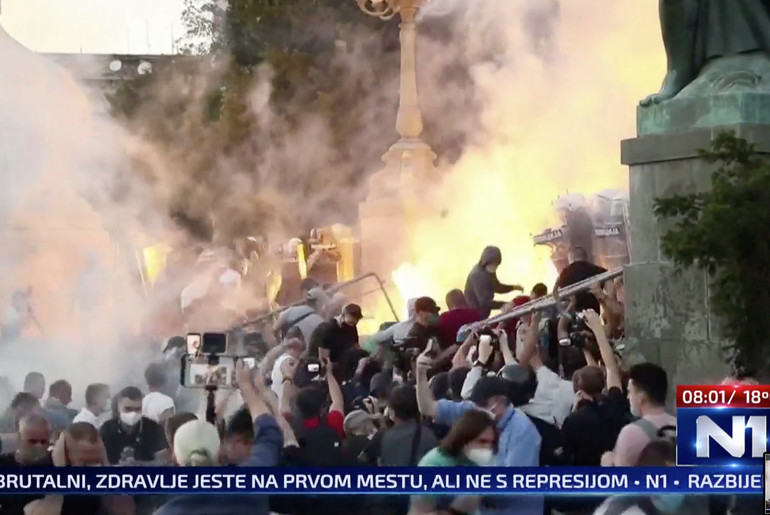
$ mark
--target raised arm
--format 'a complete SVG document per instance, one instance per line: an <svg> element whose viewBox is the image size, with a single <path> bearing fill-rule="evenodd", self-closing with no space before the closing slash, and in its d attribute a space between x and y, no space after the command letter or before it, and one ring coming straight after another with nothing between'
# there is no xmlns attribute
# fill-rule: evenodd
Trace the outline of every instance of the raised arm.
<svg viewBox="0 0 770 515"><path fill-rule="evenodd" d="M452 368L462 368L467 366L467 356L470 350L476 341L475 336L472 331L455 354L452 361Z"/></svg>
<svg viewBox="0 0 770 515"><path fill-rule="evenodd" d="M519 364L523 366L528 366L536 370L543 364L537 351L537 344L539 336L540 312L534 312L531 317L530 327L525 337L520 354L517 356Z"/></svg>
<svg viewBox="0 0 770 515"><path fill-rule="evenodd" d="M344 414L344 399L342 391L338 382L334 376L331 363L328 358L324 358L323 362L326 369L326 379L328 386L331 402L329 411L337 411Z"/></svg>
<svg viewBox="0 0 770 515"><path fill-rule="evenodd" d="M281 342L270 350L265 356L262 360L259 366L259 373L264 377L268 377L272 370L276 360L280 356L286 351L286 347L285 343Z"/></svg>
<svg viewBox="0 0 770 515"><path fill-rule="evenodd" d="M599 315L591 309L584 312L586 323L594 334L596 338L602 360L604 362L607 372L607 389L615 387L622 390L622 386L620 368L618 364L614 353L606 337Z"/></svg>
<svg viewBox="0 0 770 515"><path fill-rule="evenodd" d="M252 419L256 419L262 415L270 415L271 412L269 407L253 382L251 372L242 360L238 360L235 365L235 372L236 382L241 393L243 399L250 412ZM262 376L257 374L257 381L264 385Z"/></svg>
<svg viewBox="0 0 770 515"><path fill-rule="evenodd" d="M435 417L437 410L437 402L434 398L428 384L427 371L432 367L433 363L431 357L427 354L428 350L419 355L416 362L416 372L417 378L416 389L418 405L421 414L431 418Z"/></svg>
<svg viewBox="0 0 770 515"><path fill-rule="evenodd" d="M516 359L511 350L509 345L508 336L505 330L501 328L497 332L498 337L500 346L501 353L502 353L505 365L510 365L516 363Z"/></svg>
<svg viewBox="0 0 770 515"><path fill-rule="evenodd" d="M255 438L250 457L243 466L260 467L274 466L278 464L279 457L283 442L282 432L275 417L271 416L271 410L264 398L267 388L261 375L257 374L256 378L252 381L251 372L241 359L235 365L236 382L253 419Z"/></svg>

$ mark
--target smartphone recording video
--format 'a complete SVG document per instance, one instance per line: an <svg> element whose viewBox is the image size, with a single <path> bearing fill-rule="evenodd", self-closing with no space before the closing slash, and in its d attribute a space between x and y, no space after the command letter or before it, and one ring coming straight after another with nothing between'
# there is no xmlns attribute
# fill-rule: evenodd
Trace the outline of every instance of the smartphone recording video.
<svg viewBox="0 0 770 515"><path fill-rule="evenodd" d="M318 363L308 363L307 366L307 371L311 373L316 373L320 372L320 364Z"/></svg>
<svg viewBox="0 0 770 515"><path fill-rule="evenodd" d="M201 349L201 344L202 338L200 334L192 333L187 335L186 339L187 347L187 354L196 358L199 354Z"/></svg>
<svg viewBox="0 0 770 515"><path fill-rule="evenodd" d="M248 369L254 369L256 365L256 358L250 357L244 357L246 358L242 358L244 363Z"/></svg>
<svg viewBox="0 0 770 515"><path fill-rule="evenodd" d="M219 356L216 362L211 362L204 357L196 358L189 357L184 370L184 379L183 386L189 388L200 388L215 387L225 389L231 388L234 380L234 367L235 361L233 357L227 356Z"/></svg>
<svg viewBox="0 0 770 515"><path fill-rule="evenodd" d="M227 349L227 335L223 333L204 333L202 337L201 353L208 355L221 355L226 353Z"/></svg>

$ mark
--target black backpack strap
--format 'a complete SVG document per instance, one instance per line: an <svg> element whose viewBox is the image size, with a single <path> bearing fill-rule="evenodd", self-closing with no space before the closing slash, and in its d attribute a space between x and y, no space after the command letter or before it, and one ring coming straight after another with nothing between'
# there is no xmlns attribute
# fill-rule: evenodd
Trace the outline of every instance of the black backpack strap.
<svg viewBox="0 0 770 515"><path fill-rule="evenodd" d="M416 466L418 459L417 454L422 432L422 423L419 421L417 421L417 427L412 441L408 466Z"/></svg>

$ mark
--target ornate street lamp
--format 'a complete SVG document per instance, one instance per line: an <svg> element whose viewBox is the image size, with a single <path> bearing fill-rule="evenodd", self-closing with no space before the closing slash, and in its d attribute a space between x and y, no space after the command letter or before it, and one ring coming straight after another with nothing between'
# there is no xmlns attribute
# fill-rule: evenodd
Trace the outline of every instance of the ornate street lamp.
<svg viewBox="0 0 770 515"><path fill-rule="evenodd" d="M397 13L401 15L400 34L401 54L400 99L396 128L400 136L405 139L418 139L422 132L422 118L418 100L416 72L416 39L417 33L415 20L418 10L425 0L356 0L357 4L364 13L385 20L391 20Z"/></svg>
<svg viewBox="0 0 770 515"><path fill-rule="evenodd" d="M437 173L434 163L436 156L429 146L420 139L423 129L422 117L418 100L416 69L416 18L419 8L431 0L355 0L364 13L385 20L393 19L397 14L401 16L400 33L401 56L400 77L400 94L396 128L400 137L383 156L384 168L370 176L368 197L359 206L359 215L361 243L361 269L387 277L400 266L411 259L410 241L412 227L429 211L433 211L430 201L425 196L425 185L435 180Z"/></svg>
<svg viewBox="0 0 770 515"><path fill-rule="evenodd" d="M401 16L400 33L401 59L399 104L396 125L400 138L383 157L386 167L381 173L372 178L372 189L369 197L388 196L388 192L393 193L394 186L401 190L405 185L396 186L393 182L401 182L424 178L432 174L435 155L427 144L420 139L423 129L422 114L419 106L416 71L416 40L417 36L416 19L419 8L431 0L355 0L362 11L368 15L384 20L390 20L397 15ZM393 177L396 172L402 177Z"/></svg>

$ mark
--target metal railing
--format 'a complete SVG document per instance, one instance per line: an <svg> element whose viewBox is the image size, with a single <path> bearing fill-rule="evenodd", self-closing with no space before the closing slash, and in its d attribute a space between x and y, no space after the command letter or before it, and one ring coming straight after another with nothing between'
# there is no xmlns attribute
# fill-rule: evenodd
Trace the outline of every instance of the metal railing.
<svg viewBox="0 0 770 515"><path fill-rule="evenodd" d="M392 302L384 286L384 281L375 273L369 273L348 281L337 284L329 288L324 290L327 295L331 296L340 291L346 288L370 278L374 278L378 284L378 290L382 292L396 321L400 321ZM280 308L238 325L237 328L244 328L260 324L266 321L279 316L282 313L290 308L303 306L307 304L306 299ZM366 293L367 294L378 291L373 290Z"/></svg>
<svg viewBox="0 0 770 515"><path fill-rule="evenodd" d="M557 301L552 294L545 297L531 301L525 304L515 308L506 313L494 316L482 321L475 323L470 327L474 330L495 325L499 323L524 316L534 312L543 310L557 305ZM595 276L558 290L558 294L561 300L572 296L589 290L593 285L617 278L623 274L623 268L618 268Z"/></svg>

